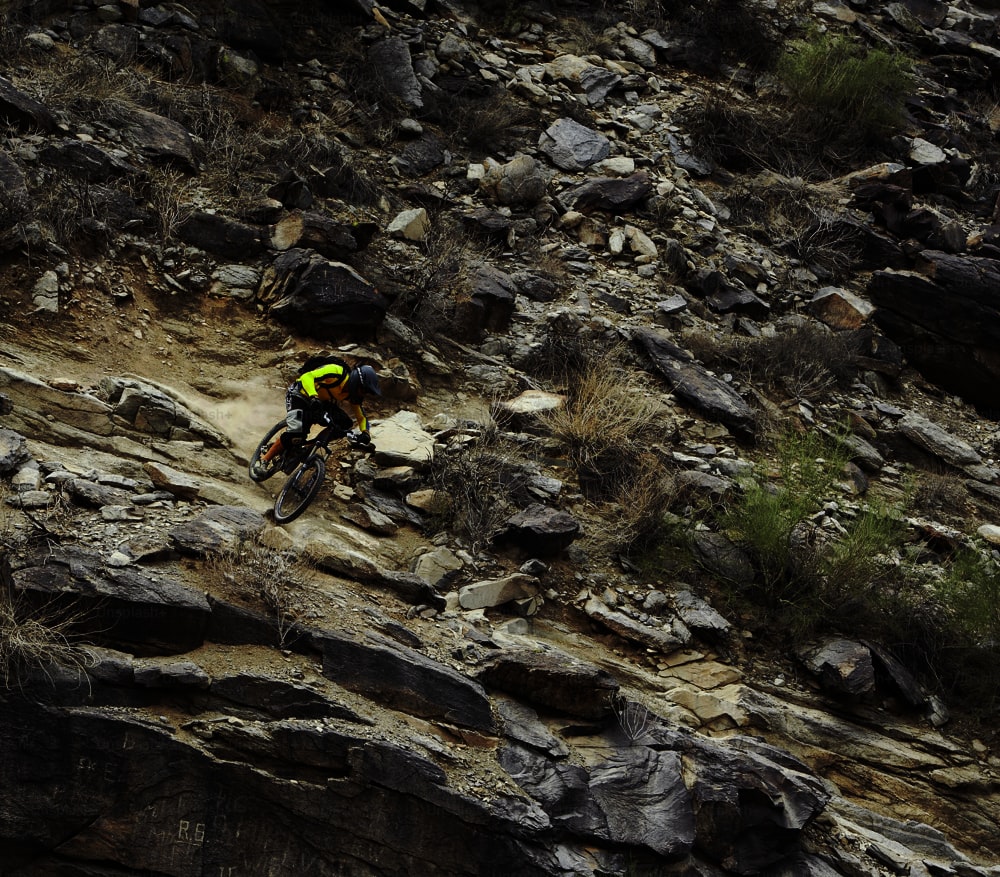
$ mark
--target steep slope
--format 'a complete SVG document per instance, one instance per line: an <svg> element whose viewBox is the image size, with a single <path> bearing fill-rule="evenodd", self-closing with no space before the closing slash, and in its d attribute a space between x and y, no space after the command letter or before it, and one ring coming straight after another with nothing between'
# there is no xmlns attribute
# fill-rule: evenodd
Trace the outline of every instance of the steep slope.
<svg viewBox="0 0 1000 877"><path fill-rule="evenodd" d="M876 489L900 493L905 462L957 474L969 486L955 530L923 521L926 545L959 540L994 519L993 426L903 367L888 339L872 332L860 379L842 390L811 372L779 387L732 369L727 339L778 336L817 315L836 328L866 323L866 272L898 264L869 250L831 261L859 235L905 253L918 226L931 244L949 223L913 216L897 236L848 203L860 179L903 187L902 168L817 182L778 179L769 194L702 157L679 120L720 85L698 65L698 28L642 34L623 25L606 32L541 7L517 8L495 33L458 5L388 5L360 25L310 10L244 2L241 16L124 3L91 9L11 10L5 33L20 41L2 81L5 192L2 385L14 408L4 419L2 467L9 480L4 579L17 624L71 596L93 645L65 670L40 662L4 698L0 855L7 873L590 874L652 872L769 874L995 873L999 802L995 740L957 733L939 702L875 644L807 666L752 641L750 616L723 618L701 598L723 599L719 571L647 567L607 547L628 512L593 491L532 406L553 401L521 390L562 390L552 364L607 347L649 406L655 430L641 439L675 468L692 510L761 457L762 415L830 427L848 411L873 442L866 466ZM248 452L282 412L283 387L306 352L331 346L378 363L387 395L374 412L378 450L371 462L349 454L306 517L282 529L266 518L274 493L244 477ZM505 432L503 481L516 474L523 496L485 492L505 521L541 499L543 526L495 544L473 532L436 533L432 511L418 494L462 444L488 446L493 416ZM816 249L790 249L744 220L773 194L839 210L798 228ZM963 228L986 227L970 188L963 215L945 196L960 155L914 159L911 187ZM921 28L952 49L946 67L976 70L996 32L954 50L963 21L984 29L988 14L965 10ZM872 34L884 11L819 10ZM287 586L269 599L262 587L281 575ZM450 489L491 478L475 468Z"/></svg>

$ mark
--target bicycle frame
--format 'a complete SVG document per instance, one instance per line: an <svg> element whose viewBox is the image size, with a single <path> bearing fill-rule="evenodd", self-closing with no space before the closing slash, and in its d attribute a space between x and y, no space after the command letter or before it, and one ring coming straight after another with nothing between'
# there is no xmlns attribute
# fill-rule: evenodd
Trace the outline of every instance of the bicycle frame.
<svg viewBox="0 0 1000 877"><path fill-rule="evenodd" d="M321 451L324 458L330 454L329 444L337 439L344 438L347 434L330 425L324 427L314 437L306 439L296 448L282 451L285 461L280 470L286 474L290 474L300 465Z"/></svg>

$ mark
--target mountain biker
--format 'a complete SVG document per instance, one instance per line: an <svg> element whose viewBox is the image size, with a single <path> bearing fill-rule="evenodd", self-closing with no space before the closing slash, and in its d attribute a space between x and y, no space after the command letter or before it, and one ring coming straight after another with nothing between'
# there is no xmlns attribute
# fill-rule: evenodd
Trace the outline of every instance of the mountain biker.
<svg viewBox="0 0 1000 877"><path fill-rule="evenodd" d="M286 429L255 464L255 470L266 472L271 461L287 447L294 447L307 437L313 425L320 421L325 421L348 432L352 426L352 419L337 403L349 404L358 432L355 441L363 446L371 443L369 424L361 402L368 396L381 396L378 375L370 365L348 366L346 362L335 357L311 357L303 366L297 378L288 388L286 394Z"/></svg>

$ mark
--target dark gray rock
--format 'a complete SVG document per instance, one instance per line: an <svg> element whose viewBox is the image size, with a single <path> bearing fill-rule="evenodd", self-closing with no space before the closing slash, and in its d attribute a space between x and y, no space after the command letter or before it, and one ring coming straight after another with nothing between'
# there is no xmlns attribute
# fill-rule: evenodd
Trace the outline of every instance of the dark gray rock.
<svg viewBox="0 0 1000 877"><path fill-rule="evenodd" d="M695 154L691 149L690 145L686 143L675 134L668 133L667 138L671 153L677 166L682 168L697 176L708 176L715 170L712 162Z"/></svg>
<svg viewBox="0 0 1000 877"><path fill-rule="evenodd" d="M374 330L384 319L388 303L375 287L344 263L333 262L307 250L295 248L279 255L265 271L257 297L266 308L268 314L278 321L300 329L313 337L350 329Z"/></svg>
<svg viewBox="0 0 1000 877"><path fill-rule="evenodd" d="M487 207L473 208L461 216L462 223L471 233L506 243L515 225L515 221L509 216Z"/></svg>
<svg viewBox="0 0 1000 877"><path fill-rule="evenodd" d="M126 131L138 149L147 156L174 164L184 169L197 172L199 165L195 155L193 141L188 131L180 124L172 120L148 111L133 108L129 113L125 126Z"/></svg>
<svg viewBox="0 0 1000 877"><path fill-rule="evenodd" d="M464 334L468 337L480 337L483 332L503 333L509 328L510 320L514 310L517 291L517 284L511 276L494 266L484 263L479 263L469 267L469 303L459 310L458 323L465 327Z"/></svg>
<svg viewBox="0 0 1000 877"><path fill-rule="evenodd" d="M739 394L723 381L711 375L685 352L656 330L645 328L632 329L632 342L647 354L654 369L668 380L677 396L713 420L719 421L745 437L753 437L755 418L752 410Z"/></svg>
<svg viewBox="0 0 1000 877"><path fill-rule="evenodd" d="M922 252L916 270L880 270L873 273L867 289L868 297L877 307L874 319L884 333L904 349L908 360L928 379L969 401L992 411L996 411L996 388L1000 370L993 353L1000 343L1000 306L994 293L1000 283L1000 260L927 250Z"/></svg>
<svg viewBox="0 0 1000 877"><path fill-rule="evenodd" d="M562 118L555 121L539 138L539 149L548 156L557 167L569 171L580 171L605 158L610 154L610 141L603 135L569 118Z"/></svg>
<svg viewBox="0 0 1000 877"><path fill-rule="evenodd" d="M590 770L590 792L605 815L608 833L604 839L617 840L638 848L645 847L670 860L682 858L690 852L695 840L695 820L692 796L685 784L681 759L677 753L657 751L643 747L631 747L617 752Z"/></svg>
<svg viewBox="0 0 1000 877"><path fill-rule="evenodd" d="M11 81L0 75L0 118L13 124L23 130L35 128L47 132L55 131L58 121L48 108L15 87Z"/></svg>
<svg viewBox="0 0 1000 877"><path fill-rule="evenodd" d="M75 627L100 643L135 654L176 654L192 650L202 644L210 615L210 608L204 596L162 573L152 575L133 567L115 568L105 567L100 558L81 549L56 549L34 564L30 564L12 574L13 585L30 602L65 609L67 614L76 619Z"/></svg>
<svg viewBox="0 0 1000 877"><path fill-rule="evenodd" d="M694 534L691 545L692 552L699 564L712 573L737 585L748 585L753 582L756 574L749 556L722 533L699 531Z"/></svg>
<svg viewBox="0 0 1000 877"><path fill-rule="evenodd" d="M175 526L170 532L170 537L176 547L183 552L194 554L206 554L234 548L241 542L251 538L262 532L266 524L262 515L254 510L240 506L214 506L207 509L194 519Z"/></svg>
<svg viewBox="0 0 1000 877"><path fill-rule="evenodd" d="M608 831L606 819L597 802L589 792L589 773L583 766L553 762L541 755L518 746L512 745L502 748L499 754L500 765L542 808L553 824L580 836L595 838Z"/></svg>
<svg viewBox="0 0 1000 877"><path fill-rule="evenodd" d="M395 161L400 168L412 177L419 177L444 164L446 157L445 145L437 138L429 135L407 143Z"/></svg>
<svg viewBox="0 0 1000 877"><path fill-rule="evenodd" d="M580 534L581 525L570 513L548 507L539 503L535 503L508 519L503 539L516 545L530 554L545 556L559 553L569 546Z"/></svg>
<svg viewBox="0 0 1000 877"><path fill-rule="evenodd" d="M25 438L17 432L7 429L0 429L0 474L6 475L14 472L31 457ZM9 406L10 398L4 395L3 399ZM11 406L3 413L9 413Z"/></svg>
<svg viewBox="0 0 1000 877"><path fill-rule="evenodd" d="M99 507L114 505L130 505L131 497L130 492L114 487L100 484L81 478L74 478L65 482L64 488L72 497L87 505Z"/></svg>
<svg viewBox="0 0 1000 877"><path fill-rule="evenodd" d="M266 236L263 228L246 224L221 215L202 212L196 212L177 225L176 234L182 241L210 253L232 259L247 259L263 254L266 248Z"/></svg>
<svg viewBox="0 0 1000 877"><path fill-rule="evenodd" d="M91 44L92 48L98 53L112 59L117 65L124 65L135 57L139 48L139 31L136 27L117 23L112 23L102 27L94 34Z"/></svg>
<svg viewBox="0 0 1000 877"><path fill-rule="evenodd" d="M314 640L323 650L323 675L342 686L390 707L432 721L468 728L482 733L493 734L496 728L488 698L480 685L449 667L398 643L371 632L362 640L344 633L325 631Z"/></svg>
<svg viewBox="0 0 1000 877"><path fill-rule="evenodd" d="M801 651L800 656L807 668L819 677L824 687L834 693L856 697L873 691L875 684L875 674L870 650L862 643L843 639L834 639Z"/></svg>
<svg viewBox="0 0 1000 877"><path fill-rule="evenodd" d="M694 799L697 846L707 858L724 866L727 871L743 875L758 874L765 868L780 861L795 850L802 831L825 807L832 796L823 781L812 775L806 766L782 750L750 737L732 737L720 743L692 736L676 739L688 765L688 784Z"/></svg>
<svg viewBox="0 0 1000 877"><path fill-rule="evenodd" d="M368 59L375 69L380 70L381 80L387 88L407 106L416 109L423 107L422 88L414 72L408 44L401 38L394 35L375 42L368 50Z"/></svg>
<svg viewBox="0 0 1000 877"><path fill-rule="evenodd" d="M914 676L904 666L901 662L884 647L876 643L865 641L863 644L871 654L876 673L876 682L881 686L885 686L899 694L907 704L913 707L918 708L926 706L928 702L928 695Z"/></svg>
<svg viewBox="0 0 1000 877"><path fill-rule="evenodd" d="M681 636L673 630L669 630L644 624L631 618L625 614L611 609L598 599L589 599L585 606L585 611L589 617L628 640L664 654L670 654L684 647L690 640L690 635L685 630Z"/></svg>
<svg viewBox="0 0 1000 877"><path fill-rule="evenodd" d="M554 758L564 758L569 751L566 745L553 735L540 720L535 710L522 703L504 698L497 698L495 701L498 712L503 721L503 734L509 739Z"/></svg>
<svg viewBox="0 0 1000 877"><path fill-rule="evenodd" d="M700 635L710 637L726 636L730 631L731 625L725 618L703 599L688 590L680 590L674 596L673 602L675 611L685 626Z"/></svg>
<svg viewBox="0 0 1000 877"><path fill-rule="evenodd" d="M590 65L581 73L579 82L585 93L589 104L596 107L603 105L607 97L622 81L619 75L605 68L594 65Z"/></svg>
<svg viewBox="0 0 1000 877"><path fill-rule="evenodd" d="M371 724L371 720L364 720L356 712L341 704L331 701L321 693L307 686L270 675L243 671L216 675L211 684L211 695L232 705L245 708L250 713L264 714L278 719L291 718L330 718L357 723Z"/></svg>
<svg viewBox="0 0 1000 877"><path fill-rule="evenodd" d="M587 210L592 209L605 210L614 214L626 213L648 198L653 192L652 183L648 174L641 171L626 178L591 178L560 193L558 199L565 209Z"/></svg>
<svg viewBox="0 0 1000 877"><path fill-rule="evenodd" d="M69 176L90 183L102 183L113 177L135 172L135 168L95 144L67 138L61 141L49 141L39 151L39 158L46 165Z"/></svg>
<svg viewBox="0 0 1000 877"><path fill-rule="evenodd" d="M134 684L141 687L164 689L208 689L211 684L211 678L200 666L190 661L141 660L134 663Z"/></svg>
<svg viewBox="0 0 1000 877"><path fill-rule="evenodd" d="M542 652L519 649L509 649L487 656L477 677L488 687L502 691L542 708L587 719L606 719L612 715L610 696L618 690L618 682L606 671L552 649Z"/></svg>
<svg viewBox="0 0 1000 877"><path fill-rule="evenodd" d="M265 722L190 721L183 736L168 725L98 708L53 708L16 697L0 710L0 840L5 870L11 877L58 873L191 875L204 872L204 862L236 873L264 867L276 873L334 873L370 871L372 861L382 873L451 876L495 873L499 862L507 873L533 877L564 873L558 862L583 862L582 853L542 838L549 821L538 807L504 795L488 803L449 787L444 772L428 759L391 742L345 732L312 720Z"/></svg>
<svg viewBox="0 0 1000 877"><path fill-rule="evenodd" d="M540 804L554 824L582 837L624 843L639 848L645 847L667 859L681 859L692 850L695 832L695 822L691 796L683 781L680 756L673 752L659 752L643 747L623 750L590 768L558 763L518 746L508 746L500 751L500 763L518 784Z"/></svg>

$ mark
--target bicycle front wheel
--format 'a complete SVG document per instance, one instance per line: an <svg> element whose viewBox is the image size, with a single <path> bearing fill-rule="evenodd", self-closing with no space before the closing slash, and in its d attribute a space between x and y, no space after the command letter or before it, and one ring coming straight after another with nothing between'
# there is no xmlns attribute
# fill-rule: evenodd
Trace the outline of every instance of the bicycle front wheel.
<svg viewBox="0 0 1000 877"><path fill-rule="evenodd" d="M274 508L274 520L280 524L288 522L299 516L307 507L317 494L322 484L325 473L325 462L317 456L308 459L297 468L289 478L277 496Z"/></svg>
<svg viewBox="0 0 1000 877"><path fill-rule="evenodd" d="M280 433L286 429L286 422L281 420L271 428L258 445L250 459L249 475L252 480L259 483L265 481L281 470L281 460L285 454L279 454L276 460L271 461L271 465L265 468L261 468L257 465L264 453L269 449Z"/></svg>

